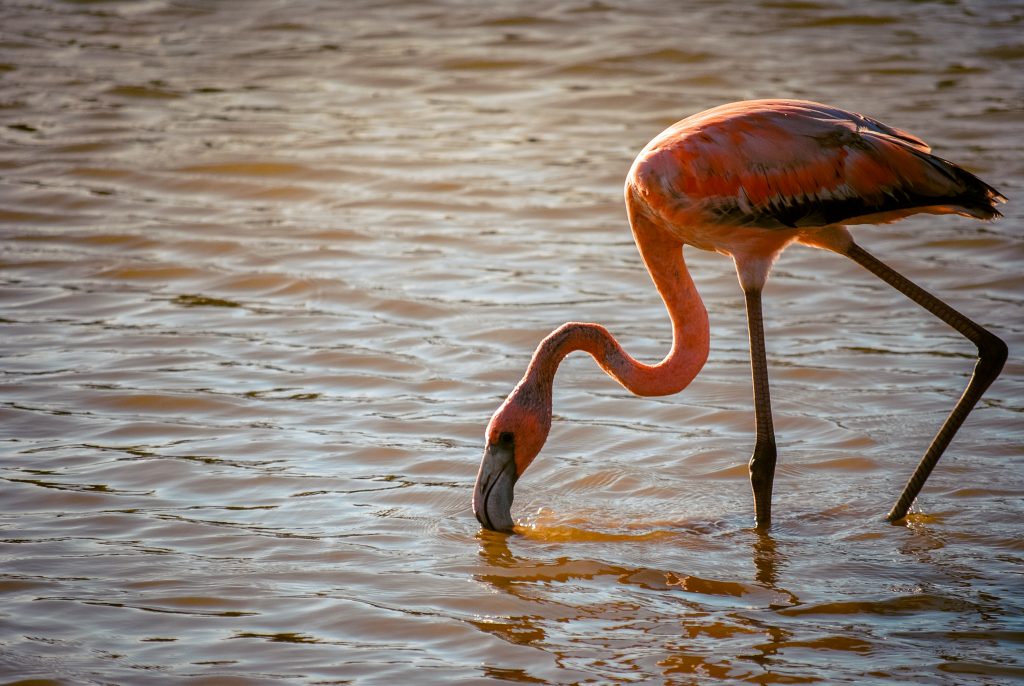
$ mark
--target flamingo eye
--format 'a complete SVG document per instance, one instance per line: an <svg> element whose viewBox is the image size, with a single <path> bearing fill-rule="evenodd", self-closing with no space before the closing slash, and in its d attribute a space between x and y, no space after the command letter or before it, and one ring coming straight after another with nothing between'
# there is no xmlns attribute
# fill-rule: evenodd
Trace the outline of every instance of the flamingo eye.
<svg viewBox="0 0 1024 686"><path fill-rule="evenodd" d="M507 432L501 432L499 436L499 443L504 446L509 446L513 444L514 440L514 436L512 432L505 431Z"/></svg>

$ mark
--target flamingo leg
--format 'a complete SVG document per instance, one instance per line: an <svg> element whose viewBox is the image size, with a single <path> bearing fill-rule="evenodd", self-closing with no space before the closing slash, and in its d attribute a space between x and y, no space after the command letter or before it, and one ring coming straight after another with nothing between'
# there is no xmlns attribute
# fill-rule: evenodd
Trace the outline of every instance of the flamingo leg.
<svg viewBox="0 0 1024 686"><path fill-rule="evenodd" d="M891 523L904 518L928 477L953 437L984 392L1000 373L1008 353L1006 344L999 338L883 263L856 244L851 244L845 254L866 269L948 324L976 345L978 349L978 361L966 389L941 427L910 478L898 500L886 517Z"/></svg>
<svg viewBox="0 0 1024 686"><path fill-rule="evenodd" d="M755 416L756 439L753 454L749 463L750 480L753 493L755 512L755 526L760 529L768 528L771 518L771 500L777 453L772 418L769 388L769 382L765 348L760 287L744 288L749 333Z"/></svg>

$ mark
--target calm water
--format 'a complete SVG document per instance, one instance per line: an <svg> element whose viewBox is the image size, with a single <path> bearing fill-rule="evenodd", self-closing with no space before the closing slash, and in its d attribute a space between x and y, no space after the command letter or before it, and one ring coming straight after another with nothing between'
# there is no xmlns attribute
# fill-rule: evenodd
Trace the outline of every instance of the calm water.
<svg viewBox="0 0 1024 686"><path fill-rule="evenodd" d="M1024 367L1024 244L1024 5L992 2L514 2L84 2L5 0L0 11L0 623L0 679L45 684L424 684L849 683L998 684L1024 680ZM485 422L520 375L537 340L564 320L603 321L640 359L659 360L670 342L668 319L640 263L626 226L620 186L634 154L668 123L717 103L768 95L812 98L867 113L918 134L1009 196L1001 222L927 217L858 232L864 245L1008 340L1012 359L935 472L905 527L880 521L971 372L971 346L850 262L803 247L787 252L766 292L767 335L781 460L772 533L755 534L745 464L754 439L743 301L728 260L692 250L687 256L712 318L712 355L701 377L678 397L632 398L581 355L569 359L557 379L555 425L547 448L518 486L518 536L481 532L469 508Z"/></svg>

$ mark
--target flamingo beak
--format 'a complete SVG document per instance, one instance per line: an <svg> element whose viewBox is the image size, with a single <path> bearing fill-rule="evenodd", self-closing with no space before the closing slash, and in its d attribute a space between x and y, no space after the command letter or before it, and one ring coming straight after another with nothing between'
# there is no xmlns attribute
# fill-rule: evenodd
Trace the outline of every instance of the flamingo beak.
<svg viewBox="0 0 1024 686"><path fill-rule="evenodd" d="M476 518L485 528L497 531L512 532L514 525L511 513L511 507L514 496L514 486L518 478L517 470L514 458L514 445L510 442L499 444L489 443L485 449L476 480L473 498L473 507Z"/></svg>

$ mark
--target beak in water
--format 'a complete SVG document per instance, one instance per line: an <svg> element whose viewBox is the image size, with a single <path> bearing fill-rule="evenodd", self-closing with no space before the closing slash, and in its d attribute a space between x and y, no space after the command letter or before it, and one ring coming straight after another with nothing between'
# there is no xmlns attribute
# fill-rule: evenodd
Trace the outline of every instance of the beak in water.
<svg viewBox="0 0 1024 686"><path fill-rule="evenodd" d="M486 528L498 531L512 532L514 525L511 515L511 507L514 496L514 486L518 478L514 455L514 446L512 441L489 443L485 450L477 477L473 497L473 507L476 518Z"/></svg>

